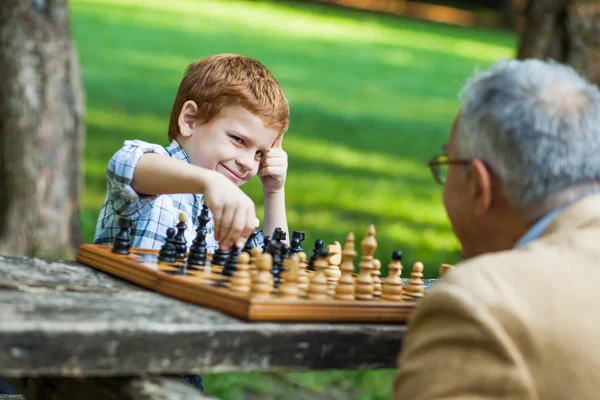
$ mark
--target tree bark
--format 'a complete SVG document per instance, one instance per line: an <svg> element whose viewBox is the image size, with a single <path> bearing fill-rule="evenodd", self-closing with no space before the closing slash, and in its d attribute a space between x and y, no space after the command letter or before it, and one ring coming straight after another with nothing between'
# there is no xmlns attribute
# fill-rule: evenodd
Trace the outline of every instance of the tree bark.
<svg viewBox="0 0 600 400"><path fill-rule="evenodd" d="M81 161L84 136L84 102L78 58L71 36L66 0L3 0L0 4L0 254L52 257L73 257L76 248L82 241L79 214L79 197L82 186Z"/></svg>
<svg viewBox="0 0 600 400"><path fill-rule="evenodd" d="M546 60L551 59L572 66L593 83L598 84L600 83L600 22L600 0L531 0L528 7L526 26L521 37L517 57L518 59L534 58Z"/></svg>

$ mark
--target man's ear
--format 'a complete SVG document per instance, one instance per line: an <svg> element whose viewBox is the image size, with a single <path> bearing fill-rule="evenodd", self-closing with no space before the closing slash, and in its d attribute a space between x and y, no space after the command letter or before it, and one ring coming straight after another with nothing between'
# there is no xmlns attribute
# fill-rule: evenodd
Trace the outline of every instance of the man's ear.
<svg viewBox="0 0 600 400"><path fill-rule="evenodd" d="M197 105L193 100L189 100L184 103L181 109L178 119L178 124L180 132L183 136L188 137L192 134L194 129L194 125L196 121L196 116L198 109Z"/></svg>
<svg viewBox="0 0 600 400"><path fill-rule="evenodd" d="M479 217L485 215L490 209L492 205L493 194L492 179L489 171L483 162L478 159L473 159L470 166L471 170L472 185L474 205L474 210L475 216Z"/></svg>

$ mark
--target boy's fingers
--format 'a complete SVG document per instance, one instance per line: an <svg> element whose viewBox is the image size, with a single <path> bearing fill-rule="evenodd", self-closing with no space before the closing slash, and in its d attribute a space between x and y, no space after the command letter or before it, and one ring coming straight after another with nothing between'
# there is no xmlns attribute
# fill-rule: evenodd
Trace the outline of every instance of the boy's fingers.
<svg viewBox="0 0 600 400"><path fill-rule="evenodd" d="M275 141L272 146L272 148L282 148L283 135L280 135Z"/></svg>
<svg viewBox="0 0 600 400"><path fill-rule="evenodd" d="M263 167L265 168L261 168L258 173L260 177L261 176L266 176L273 175L273 173L277 171L277 167Z"/></svg>
<svg viewBox="0 0 600 400"><path fill-rule="evenodd" d="M245 212L239 213L244 215L245 221L245 228L242 232L240 238L238 238L236 244L238 248L245 246L247 239L254 230L254 229L258 228L259 224L258 218L256 218L256 213L255 208L253 202Z"/></svg>
<svg viewBox="0 0 600 400"><path fill-rule="evenodd" d="M228 236L228 240L234 245L238 247L239 240L245 230L246 220L245 211L237 209L235 214L231 228Z"/></svg>
<svg viewBox="0 0 600 400"><path fill-rule="evenodd" d="M223 211L221 207L216 207L211 209L212 215L213 213L214 227L214 232L215 240L219 241L219 239L221 232L220 226L221 222L222 212Z"/></svg>
<svg viewBox="0 0 600 400"><path fill-rule="evenodd" d="M231 230L233 226L235 215L235 207L228 206L224 210L220 224L221 230L220 238L219 243L219 247L224 250L228 250L232 243Z"/></svg>

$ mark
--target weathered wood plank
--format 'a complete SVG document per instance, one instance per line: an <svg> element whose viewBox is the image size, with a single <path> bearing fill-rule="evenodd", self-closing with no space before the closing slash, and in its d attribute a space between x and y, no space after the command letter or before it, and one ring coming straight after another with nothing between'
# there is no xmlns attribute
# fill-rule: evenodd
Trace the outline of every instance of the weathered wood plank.
<svg viewBox="0 0 600 400"><path fill-rule="evenodd" d="M218 400L215 398L202 393L190 385L177 378L151 376L146 378L137 377L80 379L74 378L33 378L11 379L10 384L24 394L25 398L19 397L23 400L78 400L82 399L93 400ZM15 398L6 400L18 400Z"/></svg>
<svg viewBox="0 0 600 400"><path fill-rule="evenodd" d="M43 376L74 377L91 376L99 377L152 374L202 373L236 371L393 368L405 327L400 325L303 323L249 323L212 310L179 301L145 290L79 264L70 262L56 262L14 257L0 257L0 277L3 283L0 294L0 377ZM425 286L430 287L434 281L427 281Z"/></svg>
<svg viewBox="0 0 600 400"><path fill-rule="evenodd" d="M108 289L122 291L145 290L137 286L98 271L73 261L57 261L26 257L12 257L0 256L0 289L18 289L14 285L20 285L22 290L27 290L27 285L31 291L48 289L49 290L75 290L102 291Z"/></svg>

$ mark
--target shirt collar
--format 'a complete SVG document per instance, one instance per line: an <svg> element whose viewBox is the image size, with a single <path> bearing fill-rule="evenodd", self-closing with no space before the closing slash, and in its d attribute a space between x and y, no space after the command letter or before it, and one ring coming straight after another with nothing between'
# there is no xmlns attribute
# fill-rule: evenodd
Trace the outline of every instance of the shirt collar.
<svg viewBox="0 0 600 400"><path fill-rule="evenodd" d="M515 245L514 248L518 248L526 245L539 238L564 210L572 204L585 198L598 193L597 191L593 191L586 194L575 200L570 201L554 209L536 222L519 240Z"/></svg>
<svg viewBox="0 0 600 400"><path fill-rule="evenodd" d="M188 155L176 140L173 140L170 145L166 148L167 152L171 155L172 158L190 163L192 163L191 162Z"/></svg>

